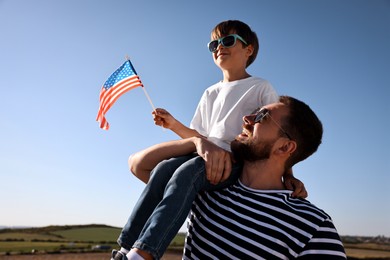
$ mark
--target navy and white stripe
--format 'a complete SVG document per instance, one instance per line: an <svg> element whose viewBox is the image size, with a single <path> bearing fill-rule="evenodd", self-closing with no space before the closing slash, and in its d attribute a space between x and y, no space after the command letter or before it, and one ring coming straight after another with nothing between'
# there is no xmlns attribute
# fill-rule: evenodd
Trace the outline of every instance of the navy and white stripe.
<svg viewBox="0 0 390 260"><path fill-rule="evenodd" d="M297 258L308 259L313 258L318 259L322 256L327 259L346 259L344 249L338 234L329 215L306 200L290 197L291 191L262 191L250 189L244 186L238 181L236 184L221 190L210 192L204 192L198 195L192 207L188 223L189 227L185 246L183 259L286 259Z"/></svg>

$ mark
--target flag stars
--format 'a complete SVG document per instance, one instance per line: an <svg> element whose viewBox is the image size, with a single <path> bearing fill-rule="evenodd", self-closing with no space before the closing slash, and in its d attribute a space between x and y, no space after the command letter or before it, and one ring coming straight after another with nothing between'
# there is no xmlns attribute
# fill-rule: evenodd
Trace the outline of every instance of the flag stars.
<svg viewBox="0 0 390 260"><path fill-rule="evenodd" d="M118 82L128 77L136 74L129 63L130 62L125 62L122 66L113 73L105 83L103 86L106 90L107 90L117 83Z"/></svg>

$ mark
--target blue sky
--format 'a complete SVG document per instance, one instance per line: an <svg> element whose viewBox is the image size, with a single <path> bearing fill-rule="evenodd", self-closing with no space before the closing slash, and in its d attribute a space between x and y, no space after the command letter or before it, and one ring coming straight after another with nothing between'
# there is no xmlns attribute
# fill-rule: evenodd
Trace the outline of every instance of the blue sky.
<svg viewBox="0 0 390 260"><path fill-rule="evenodd" d="M141 88L134 89L121 97L106 115L111 127L108 131L100 129L95 119L99 104L98 97L103 82L125 61L125 56L129 55L155 106L165 108L188 126L203 90L223 78L206 47L212 27L223 20L238 19L248 23L259 36L260 50L257 60L248 69L249 73L270 80L278 93L293 96L308 103L324 123L323 143L315 155L293 168L295 175L304 182L309 192L309 200L331 215L341 235L390 235L390 176L390 123L389 87L390 80L390 0L339 0L199 1L155 1L139 0L129 1L62 0L54 1L0 0L0 64L1 78L0 129L0 188L1 208L0 225L15 226L35 226L100 223L120 227L124 225L144 185L129 173L126 160L130 154L157 143L179 138L170 132L154 125L151 114L152 109Z"/></svg>

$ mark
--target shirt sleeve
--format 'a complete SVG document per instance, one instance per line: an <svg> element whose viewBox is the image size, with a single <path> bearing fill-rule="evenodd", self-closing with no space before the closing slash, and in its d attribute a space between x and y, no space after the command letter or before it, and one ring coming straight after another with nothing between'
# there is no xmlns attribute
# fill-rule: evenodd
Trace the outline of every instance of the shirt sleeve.
<svg viewBox="0 0 390 260"><path fill-rule="evenodd" d="M202 96L195 111L195 112L190 124L190 128L194 129L200 134L204 136L208 137L207 122L206 118L203 118L206 113L207 109L207 91L205 91Z"/></svg>
<svg viewBox="0 0 390 260"><path fill-rule="evenodd" d="M263 83L263 92L261 96L260 104L261 104L264 106L270 104L279 102L279 96L273 87L270 82L266 81L264 85Z"/></svg>
<svg viewBox="0 0 390 260"><path fill-rule="evenodd" d="M323 223L318 229L300 254L297 259L304 260L315 259L322 260L343 260L347 259L343 245L339 235L331 219L326 219Z"/></svg>

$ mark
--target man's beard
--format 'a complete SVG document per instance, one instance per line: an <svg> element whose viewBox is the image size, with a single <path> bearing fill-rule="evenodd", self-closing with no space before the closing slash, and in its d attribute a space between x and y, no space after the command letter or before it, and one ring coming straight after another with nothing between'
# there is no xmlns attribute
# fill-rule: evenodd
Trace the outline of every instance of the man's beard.
<svg viewBox="0 0 390 260"><path fill-rule="evenodd" d="M267 141L263 141L256 145L251 140L248 142L241 142L237 140L234 140L231 144L231 150L236 161L241 163L245 161L252 162L268 159L270 156L272 148L276 140L265 142Z"/></svg>

